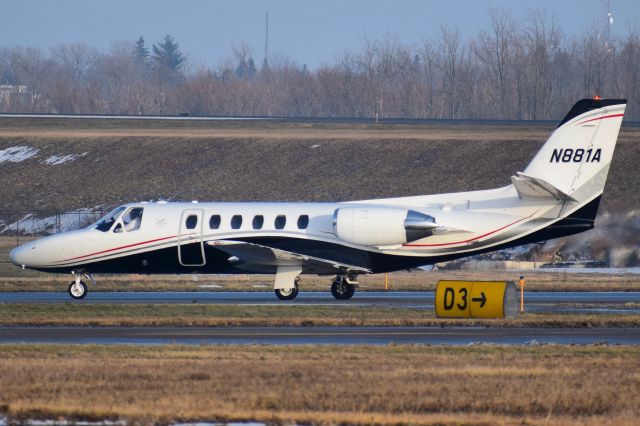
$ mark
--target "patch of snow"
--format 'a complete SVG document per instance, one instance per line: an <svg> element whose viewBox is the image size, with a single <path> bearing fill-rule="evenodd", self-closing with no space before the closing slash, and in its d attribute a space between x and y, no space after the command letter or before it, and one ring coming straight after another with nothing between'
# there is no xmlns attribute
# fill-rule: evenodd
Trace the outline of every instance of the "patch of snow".
<svg viewBox="0 0 640 426"><path fill-rule="evenodd" d="M43 163L50 165L57 165L76 160L76 159L84 156L88 153L86 152L80 154L57 155L53 155L47 158Z"/></svg>
<svg viewBox="0 0 640 426"><path fill-rule="evenodd" d="M315 144L310 147L313 149L320 147L320 146L319 144Z"/></svg>
<svg viewBox="0 0 640 426"><path fill-rule="evenodd" d="M203 285L198 285L199 288L223 288L223 286L215 284L201 284Z"/></svg>
<svg viewBox="0 0 640 426"><path fill-rule="evenodd" d="M7 162L18 163L37 155L40 149L24 145L6 148L6 149L0 150L0 164Z"/></svg>

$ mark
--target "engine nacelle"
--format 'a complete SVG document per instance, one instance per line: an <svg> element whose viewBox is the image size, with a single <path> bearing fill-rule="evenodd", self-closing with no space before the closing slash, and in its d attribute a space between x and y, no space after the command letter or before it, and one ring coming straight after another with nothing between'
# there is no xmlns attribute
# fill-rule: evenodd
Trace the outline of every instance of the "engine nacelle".
<svg viewBox="0 0 640 426"><path fill-rule="evenodd" d="M433 217L416 211L399 208L387 207L357 207L345 207L336 209L334 213L333 232L339 239L359 245L378 246L402 244L430 236L437 225Z"/></svg>

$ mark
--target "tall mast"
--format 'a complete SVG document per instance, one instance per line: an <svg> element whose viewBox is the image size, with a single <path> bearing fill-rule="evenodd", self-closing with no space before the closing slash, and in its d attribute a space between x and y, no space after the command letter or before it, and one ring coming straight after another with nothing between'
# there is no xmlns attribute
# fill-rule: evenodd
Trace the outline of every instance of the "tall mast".
<svg viewBox="0 0 640 426"><path fill-rule="evenodd" d="M268 52L269 32L269 12L267 9L266 13L265 28L265 38L264 59L264 65L267 66L268 64Z"/></svg>

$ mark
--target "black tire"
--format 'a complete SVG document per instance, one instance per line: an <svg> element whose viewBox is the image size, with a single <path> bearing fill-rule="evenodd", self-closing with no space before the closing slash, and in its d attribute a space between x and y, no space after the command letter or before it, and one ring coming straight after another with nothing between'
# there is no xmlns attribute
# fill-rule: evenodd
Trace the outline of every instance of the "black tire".
<svg viewBox="0 0 640 426"><path fill-rule="evenodd" d="M83 281L80 281L78 286L77 287L75 281L69 285L68 292L71 297L76 300L78 300L82 299L87 295L88 291L88 289L86 285Z"/></svg>
<svg viewBox="0 0 640 426"><path fill-rule="evenodd" d="M275 289L274 291L279 300L292 300L296 298L299 292L299 288L297 283L297 281L292 289Z"/></svg>
<svg viewBox="0 0 640 426"><path fill-rule="evenodd" d="M331 286L331 292L334 298L338 300L346 300L351 299L355 292L355 285L347 283L345 279L341 281L334 281Z"/></svg>

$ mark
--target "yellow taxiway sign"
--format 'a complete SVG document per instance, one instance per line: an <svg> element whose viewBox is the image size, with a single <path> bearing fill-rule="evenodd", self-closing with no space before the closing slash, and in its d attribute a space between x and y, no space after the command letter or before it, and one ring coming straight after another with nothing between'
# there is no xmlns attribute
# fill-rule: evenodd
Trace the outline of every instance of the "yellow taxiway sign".
<svg viewBox="0 0 640 426"><path fill-rule="evenodd" d="M437 317L446 318L515 318L517 311L517 302L515 286L512 281L456 281L440 280L436 290L435 304Z"/></svg>

